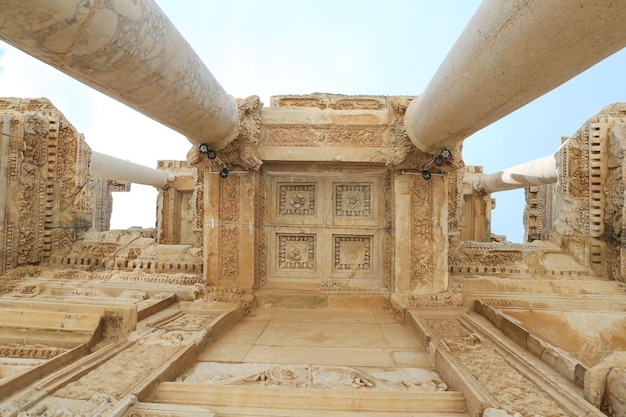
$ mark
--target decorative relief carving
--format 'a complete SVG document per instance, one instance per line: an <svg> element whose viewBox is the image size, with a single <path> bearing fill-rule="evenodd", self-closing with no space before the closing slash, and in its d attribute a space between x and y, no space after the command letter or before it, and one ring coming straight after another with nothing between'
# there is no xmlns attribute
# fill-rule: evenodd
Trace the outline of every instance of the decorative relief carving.
<svg viewBox="0 0 626 417"><path fill-rule="evenodd" d="M49 261L53 257L67 250L69 244L77 239L93 226L107 223L108 211L99 209L110 205L110 194L96 192L96 182L90 180L87 166L90 151L83 138L55 107L46 99L31 100L7 99L0 108L0 124L6 140L5 154L0 169L6 176L6 189L1 191L11 196L13 203L7 207L3 223L5 237L2 242L3 263L1 272L20 265Z"/></svg>
<svg viewBox="0 0 626 417"><path fill-rule="evenodd" d="M334 269L338 271L353 270L371 270L372 266L371 262L372 258L371 254L372 248L372 236L341 236L333 235L334 245Z"/></svg>
<svg viewBox="0 0 626 417"><path fill-rule="evenodd" d="M39 285L23 283L13 280L7 282L0 285L0 294L10 294L15 297L25 298L26 297L30 298L35 296L40 293L41 289Z"/></svg>
<svg viewBox="0 0 626 417"><path fill-rule="evenodd" d="M317 290L323 292L327 294L344 295L363 294L375 294L388 295L390 291L386 288L372 288L368 287L352 286L342 282L334 281L325 281L315 286Z"/></svg>
<svg viewBox="0 0 626 417"><path fill-rule="evenodd" d="M278 215L285 216L316 216L316 189L315 184L278 184Z"/></svg>
<svg viewBox="0 0 626 417"><path fill-rule="evenodd" d="M524 219L525 235L524 241L531 242L535 240L543 240L546 236L543 219L545 211L543 205L543 203L546 199L544 195L546 188L545 186L532 186L525 189L525 199L526 203L523 216Z"/></svg>
<svg viewBox="0 0 626 417"><path fill-rule="evenodd" d="M63 401L60 403L57 401L45 399L34 405L34 401L26 401L21 405L14 401L12 401L4 407L0 407L0 415L5 416L32 417L90 417L105 416L109 417L122 415L120 413L127 409L137 402L137 398L133 395L129 395L118 401L106 394L96 393L88 400L76 401Z"/></svg>
<svg viewBox="0 0 626 417"><path fill-rule="evenodd" d="M335 191L335 216L340 217L372 217L372 184L335 184L334 193Z"/></svg>
<svg viewBox="0 0 626 417"><path fill-rule="evenodd" d="M367 146L379 147L383 145L382 138L386 127L373 125L345 125L310 124L306 125L269 125L263 126L267 133L264 145L275 146L311 146L313 143L316 146L338 146L369 147Z"/></svg>
<svg viewBox="0 0 626 417"><path fill-rule="evenodd" d="M256 200L255 223L261 225L265 225L267 212L267 193L264 178L256 184ZM268 259L268 233L266 233L265 227L257 227L255 230L255 254L257 260L264 260ZM255 263L257 284L260 288L265 285L267 281L267 266L268 262L260 261Z"/></svg>
<svg viewBox="0 0 626 417"><path fill-rule="evenodd" d="M410 234L411 238L410 242L411 248L410 263L411 267L410 278L410 289L414 290L421 285L426 285L430 287L434 286L434 254L436 249L434 244L433 209L432 201L433 199L433 182L424 180L412 175L410 197L410 206L412 209L410 215Z"/></svg>
<svg viewBox="0 0 626 417"><path fill-rule="evenodd" d="M221 223L219 227L219 242L220 246L219 259L219 273L218 284L223 284L228 282L230 286L236 286L239 281L239 229L238 225L239 213L239 205L240 177L235 175L221 180L219 183L219 218Z"/></svg>
<svg viewBox="0 0 626 417"><path fill-rule="evenodd" d="M195 232L203 232L204 214L204 169L200 168L195 168L192 173L192 177L194 184L194 188L191 200L191 207L193 208L192 229Z"/></svg>
<svg viewBox="0 0 626 417"><path fill-rule="evenodd" d="M460 234L458 226L462 216L462 210L464 202L463 187L462 185L464 176L463 170L458 170L453 172L448 173L448 191L448 233L450 237L450 244L453 244L455 240L458 240L457 236Z"/></svg>
<svg viewBox="0 0 626 417"><path fill-rule="evenodd" d="M523 273L532 274L552 274L556 272L560 275L579 276L588 275L592 273L589 269L576 262L571 256L559 248L546 242L540 244L534 243L488 242L479 242L465 241L459 246L450 251L448 264L450 272L471 273L482 273L515 274ZM549 253L552 258L558 257L563 258L557 272L551 268L550 263L544 261L544 255Z"/></svg>
<svg viewBox="0 0 626 417"><path fill-rule="evenodd" d="M463 325L459 319L430 318L426 320L433 330L433 334L440 338L450 352L498 403L500 407L510 413L520 411L527 415L541 415L559 417L570 416L555 401L519 371L498 351L490 340L472 331Z"/></svg>
<svg viewBox="0 0 626 417"><path fill-rule="evenodd" d="M251 311L251 305L254 301L254 297L252 294L248 294L243 290L239 288L207 287L201 284L195 284L193 289L191 292L191 298L197 301L198 300L211 303L219 302L224 303L233 303L238 304L241 311L246 315Z"/></svg>
<svg viewBox="0 0 626 417"><path fill-rule="evenodd" d="M34 345L11 344L7 346L0 346L0 357L7 358L41 359L51 359L66 351L67 349L56 347L52 347L40 344Z"/></svg>
<svg viewBox="0 0 626 417"><path fill-rule="evenodd" d="M170 332L158 331L141 338L141 342L136 343L121 352L82 377L66 385L53 394L53 396L79 400L89 400L94 394L104 394L114 398L120 398L127 394L130 388L136 385L147 377L169 360L173 353L177 351L181 344L196 342L183 332ZM116 381L112 385L111 381Z"/></svg>
<svg viewBox="0 0 626 417"><path fill-rule="evenodd" d="M395 284L393 281L394 278L393 269L394 262L392 248L394 244L394 238L392 235L392 219L394 215L393 211L395 206L393 203L393 196L391 172L390 170L386 170L383 179L383 198L384 202L385 230L383 242L383 260L384 282L386 288L392 288Z"/></svg>
<svg viewBox="0 0 626 417"><path fill-rule="evenodd" d="M318 93L309 95L296 95L272 96L270 103L272 107L304 107L324 109L345 110L381 110L387 108L386 98L383 96L350 96L337 94Z"/></svg>
<svg viewBox="0 0 626 417"><path fill-rule="evenodd" d="M277 234L278 246L278 269L305 270L311 270L315 269L315 235Z"/></svg>
<svg viewBox="0 0 626 417"><path fill-rule="evenodd" d="M328 107L328 100L324 98L320 97L275 97L275 96L271 98L271 105L274 107L308 107L315 108L324 109Z"/></svg>
<svg viewBox="0 0 626 417"><path fill-rule="evenodd" d="M219 316L216 314L210 314L204 315L196 314L184 313L168 322L157 326L160 328L168 331L172 330L189 331L198 331L205 327L208 323Z"/></svg>
<svg viewBox="0 0 626 417"><path fill-rule="evenodd" d="M406 160L408 155L416 148L411 141L407 133L404 125L404 121L406 110L413 98L412 97L399 96L388 98L388 104L395 114L389 128L388 141L389 151L386 165L390 167L395 167L400 165ZM424 163L427 162L425 158Z"/></svg>
<svg viewBox="0 0 626 417"><path fill-rule="evenodd" d="M309 389L334 389L345 390L363 389L375 391L409 391L424 392L447 391L448 387L441 379L438 373L418 368L401 368L390 370L375 368L363 369L337 366L267 364L227 364L211 362L201 362L196 365L194 369L179 378L179 382L192 384L223 385L241 385L273 387L283 387Z"/></svg>
<svg viewBox="0 0 626 417"><path fill-rule="evenodd" d="M386 108L386 104L383 97L379 98L351 97L352 98L339 99L335 101L330 103L330 108L337 110L355 110L359 109L370 110L380 110Z"/></svg>
<svg viewBox="0 0 626 417"><path fill-rule="evenodd" d="M110 282L142 282L158 284L181 285L191 285L202 282L203 278L199 275L183 274L179 273L173 274L150 274L139 271L133 272L122 272L114 274L110 278Z"/></svg>
<svg viewBox="0 0 626 417"><path fill-rule="evenodd" d="M463 294L452 291L448 291L443 293L418 295L416 294L412 295L396 293L392 294L390 298L390 302L395 309L399 311L403 311L407 308L431 308L454 307L462 307L464 300Z"/></svg>
<svg viewBox="0 0 626 417"><path fill-rule="evenodd" d="M258 96L250 96L244 99L237 99L237 103L239 108L239 132L237 137L224 148L217 153L218 159L222 164L227 166L238 165L245 169L249 169L258 170L263 163L258 155L257 148L260 136L260 112L263 105Z"/></svg>

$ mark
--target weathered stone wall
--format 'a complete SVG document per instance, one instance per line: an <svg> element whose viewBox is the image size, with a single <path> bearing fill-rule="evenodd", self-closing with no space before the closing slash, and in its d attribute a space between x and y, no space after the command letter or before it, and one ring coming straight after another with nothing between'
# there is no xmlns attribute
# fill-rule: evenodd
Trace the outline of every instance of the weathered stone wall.
<svg viewBox="0 0 626 417"><path fill-rule="evenodd" d="M599 113L585 122L579 130L567 140L557 153L557 167L559 174L559 179L552 192L547 185L541 188L543 211L551 210L552 222L549 226L548 239L566 249L583 264L591 268L595 274L623 281L621 253L624 203L623 150L626 145L624 126L626 122L626 105L621 103L607 106ZM544 222L549 222L550 215L544 213ZM529 236L533 233L531 229L527 229ZM547 225L543 224L544 233Z"/></svg>
<svg viewBox="0 0 626 417"><path fill-rule="evenodd" d="M83 138L55 107L46 99L0 99L0 228L0 254L2 259L1 272L20 265L35 264L50 260L52 256L66 253L74 241L92 227L101 228L107 227L110 214L110 191L97 180L91 180L88 175L88 163L90 150Z"/></svg>

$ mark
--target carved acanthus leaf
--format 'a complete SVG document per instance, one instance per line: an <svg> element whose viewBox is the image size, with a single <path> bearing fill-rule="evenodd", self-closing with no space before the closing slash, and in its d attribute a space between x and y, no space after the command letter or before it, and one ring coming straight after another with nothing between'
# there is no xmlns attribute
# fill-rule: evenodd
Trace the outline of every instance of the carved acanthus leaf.
<svg viewBox="0 0 626 417"><path fill-rule="evenodd" d="M259 157L257 149L260 135L260 111L263 105L258 96L250 96L244 99L237 99L239 110L239 132L237 137L229 144L224 148L217 152L217 159L225 166L230 166L237 165L245 169L259 170L263 162Z"/></svg>

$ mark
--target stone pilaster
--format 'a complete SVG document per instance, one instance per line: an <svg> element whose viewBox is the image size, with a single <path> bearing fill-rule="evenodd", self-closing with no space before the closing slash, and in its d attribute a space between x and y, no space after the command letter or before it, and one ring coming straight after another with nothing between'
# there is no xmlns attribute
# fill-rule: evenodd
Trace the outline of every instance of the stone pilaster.
<svg viewBox="0 0 626 417"><path fill-rule="evenodd" d="M255 193L257 177L257 172L232 172L225 178L221 178L218 173L205 168L205 181L206 187L205 200L204 237L205 277L208 284L223 287L240 288L248 290L253 289L255 284L255 225L254 221Z"/></svg>
<svg viewBox="0 0 626 417"><path fill-rule="evenodd" d="M394 291L399 293L430 294L445 291L448 286L448 275L447 260L448 256L447 191L446 178L443 174L434 176L429 180L423 179L421 175L402 174L398 173L395 177L395 245L395 278Z"/></svg>

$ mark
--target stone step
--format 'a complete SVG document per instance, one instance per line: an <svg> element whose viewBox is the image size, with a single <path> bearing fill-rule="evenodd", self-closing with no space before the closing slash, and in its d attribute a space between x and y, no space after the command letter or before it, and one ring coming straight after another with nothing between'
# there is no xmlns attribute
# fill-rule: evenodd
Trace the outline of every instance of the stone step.
<svg viewBox="0 0 626 417"><path fill-rule="evenodd" d="M416 411L407 413L378 412L356 411L349 411L345 410L337 411L324 410L323 415L317 410L287 409L283 410L271 409L230 408L229 408L220 408L218 417L291 417L295 416L302 417L320 417L321 414L325 417L469 417L468 413L437 413Z"/></svg>
<svg viewBox="0 0 626 417"><path fill-rule="evenodd" d="M0 345L23 344L40 344L65 348L75 347L82 343L88 343L92 341L101 325L101 318L100 314L74 313L62 313L46 310L29 310L0 308Z"/></svg>
<svg viewBox="0 0 626 417"><path fill-rule="evenodd" d="M456 391L431 392L413 391L377 391L365 389L330 389L241 386L237 385L213 385L172 382L163 382L157 389L152 398L152 402L170 404L185 404L199 406L214 410L221 416L274 416L311 415L338 416L401 416L405 415L420 416L462 416L467 414L463 393Z"/></svg>

